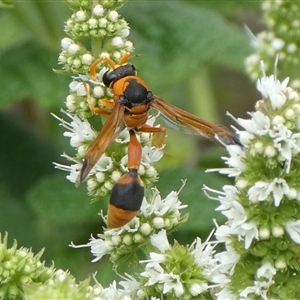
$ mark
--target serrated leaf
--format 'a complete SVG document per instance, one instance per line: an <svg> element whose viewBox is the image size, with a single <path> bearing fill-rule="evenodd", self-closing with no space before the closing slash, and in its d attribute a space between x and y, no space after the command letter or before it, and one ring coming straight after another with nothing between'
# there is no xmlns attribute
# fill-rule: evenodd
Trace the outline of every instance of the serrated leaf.
<svg viewBox="0 0 300 300"><path fill-rule="evenodd" d="M213 61L233 67L242 69L243 65L243 60L251 51L247 36L239 29L230 23L218 13L212 10L202 7L195 6L187 2L171 1L151 1L151 3L142 1L128 2L123 8L122 12L132 28L132 39L136 48L136 52L143 54L136 61L136 63L145 75L147 69L152 82L159 80L164 83L163 78L169 82L175 82L185 77L198 68L205 62ZM149 57L153 57L152 61Z"/></svg>
<svg viewBox="0 0 300 300"><path fill-rule="evenodd" d="M57 222L64 223L77 223L87 221L92 222L99 219L98 213L101 209L105 209L107 203L106 199L91 204L91 200L87 195L86 189L83 185L78 189L65 178L64 174L59 173L52 176L46 177L40 180L29 192L27 196L27 201L34 211L39 215Z"/></svg>

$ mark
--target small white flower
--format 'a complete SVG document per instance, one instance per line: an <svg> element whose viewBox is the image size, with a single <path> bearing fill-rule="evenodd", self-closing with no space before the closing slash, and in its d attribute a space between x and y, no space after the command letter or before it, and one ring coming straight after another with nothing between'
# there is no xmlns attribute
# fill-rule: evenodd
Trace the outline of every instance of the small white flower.
<svg viewBox="0 0 300 300"><path fill-rule="evenodd" d="M264 277L265 278L269 280L272 280L276 273L276 269L268 262L266 263L265 263L258 269L256 273L258 278Z"/></svg>
<svg viewBox="0 0 300 300"><path fill-rule="evenodd" d="M91 54L87 53L86 53L82 55L82 63L85 65L91 65L91 64L93 61L93 56Z"/></svg>
<svg viewBox="0 0 300 300"><path fill-rule="evenodd" d="M167 240L167 235L165 230L162 230L157 233L158 234L153 234L150 238L151 244L155 247L161 252L163 253L164 252L168 249L170 249L170 245L168 239Z"/></svg>
<svg viewBox="0 0 300 300"><path fill-rule="evenodd" d="M241 230L236 230L240 235L244 236L245 242L245 249L249 249L253 240L254 239L258 239L258 230L255 222L245 222L240 226ZM234 230L233 231L234 233Z"/></svg>
<svg viewBox="0 0 300 300"><path fill-rule="evenodd" d="M259 235L260 239L265 240L269 239L270 235L270 230L267 228L261 228L259 231Z"/></svg>
<svg viewBox="0 0 300 300"><path fill-rule="evenodd" d="M115 281L113 281L113 283L109 285L110 286L106 288L102 288L101 293L98 297L92 298L96 300L98 299L105 300L109 300L113 299L118 300L134 300L128 295L127 295L125 290L120 290L118 289Z"/></svg>
<svg viewBox="0 0 300 300"><path fill-rule="evenodd" d="M216 239L220 242L227 242L229 241L229 237L231 232L230 226L226 225L222 225L217 227L215 234Z"/></svg>
<svg viewBox="0 0 300 300"><path fill-rule="evenodd" d="M229 167L230 168L223 168L209 169L205 171L208 172L213 172L217 171L221 174L226 174L230 177L234 177L239 175L246 167L244 160L245 154L242 148L236 145L230 145L226 147L226 148L229 153L230 157L222 157L222 158Z"/></svg>
<svg viewBox="0 0 300 300"><path fill-rule="evenodd" d="M123 38L127 37L130 33L130 29L128 27L121 30L121 37Z"/></svg>
<svg viewBox="0 0 300 300"><path fill-rule="evenodd" d="M123 144L128 144L130 139L130 137L129 132L127 128L125 128L118 136L115 141L118 143ZM127 162L126 160L125 165Z"/></svg>
<svg viewBox="0 0 300 300"><path fill-rule="evenodd" d="M97 87L96 85L93 89L93 95L98 98L100 98L104 96L104 92L103 88L99 85Z"/></svg>
<svg viewBox="0 0 300 300"><path fill-rule="evenodd" d="M80 48L77 44L70 44L67 51L68 51L69 54L75 54L79 52Z"/></svg>
<svg viewBox="0 0 300 300"><path fill-rule="evenodd" d="M300 220L295 220L297 221L290 221L286 223L286 229L288 233L292 239L292 240L298 244L300 244Z"/></svg>
<svg viewBox="0 0 300 300"><path fill-rule="evenodd" d="M70 181L70 182L75 183L77 179L79 172L80 168L81 170L82 164L80 163L76 163L69 166L56 163L54 163L55 167L55 168L71 173L65 177ZM61 155L64 156L69 157L66 155Z"/></svg>
<svg viewBox="0 0 300 300"><path fill-rule="evenodd" d="M232 201L230 209L224 210L222 212L228 219L229 223L232 228L237 228L243 224L247 219L246 213L244 207L237 201Z"/></svg>
<svg viewBox="0 0 300 300"><path fill-rule="evenodd" d="M111 170L113 167L113 162L112 158L105 155L102 155L101 157L96 164L94 168L96 170L101 172L105 172Z"/></svg>
<svg viewBox="0 0 300 300"><path fill-rule="evenodd" d="M100 28L106 28L108 21L106 18L100 18L98 22Z"/></svg>
<svg viewBox="0 0 300 300"><path fill-rule="evenodd" d="M207 290L208 285L206 284L201 285L196 283L193 283L189 289L189 293L190 292L192 296L196 296L203 292L203 291Z"/></svg>
<svg viewBox="0 0 300 300"><path fill-rule="evenodd" d="M267 182L261 181L257 181L248 191L249 200L253 202L261 201L265 201L269 195L270 194L269 183Z"/></svg>
<svg viewBox="0 0 300 300"><path fill-rule="evenodd" d="M252 118L248 120L239 118L237 120L238 123L249 132L260 136L265 135L268 131L270 127L270 121L269 117L265 115L261 112L260 111L256 111L256 112L250 114Z"/></svg>
<svg viewBox="0 0 300 300"><path fill-rule="evenodd" d="M66 37L62 39L61 42L61 46L63 50L67 51L70 45L74 44L74 41L71 39Z"/></svg>
<svg viewBox="0 0 300 300"><path fill-rule="evenodd" d="M80 10L81 11L77 11L75 14L76 20L81 22L86 20L86 13L84 11Z"/></svg>
<svg viewBox="0 0 300 300"><path fill-rule="evenodd" d="M98 20L94 18L90 18L87 22L88 23L90 28L93 29L98 27Z"/></svg>
<svg viewBox="0 0 300 300"><path fill-rule="evenodd" d="M104 12L104 9L102 5L98 4L93 8L93 14L98 17L99 17L103 16Z"/></svg>
<svg viewBox="0 0 300 300"><path fill-rule="evenodd" d="M282 199L284 195L288 195L289 193L289 187L285 180L281 178L275 178L272 183L269 184L268 191L273 194L274 201L274 205L277 207L279 206Z"/></svg>
<svg viewBox="0 0 300 300"><path fill-rule="evenodd" d="M269 132L270 137L276 140L277 141L282 141L290 138L292 134L292 133L284 124L280 123L275 125L274 126Z"/></svg>
<svg viewBox="0 0 300 300"><path fill-rule="evenodd" d="M124 46L124 42L122 38L123 37L116 36L118 37L114 37L111 41L112 46L119 48L122 48Z"/></svg>
<svg viewBox="0 0 300 300"><path fill-rule="evenodd" d="M72 147L78 147L84 143L88 141L89 142L93 140L96 136L96 134L87 120L81 120L79 117L71 115L62 110L62 112L66 114L71 120L71 122L70 123L62 119L53 114L52 115L62 123L59 124L69 130L69 131L64 132L64 136L69 137L70 137L70 143Z"/></svg>
<svg viewBox="0 0 300 300"><path fill-rule="evenodd" d="M83 83L81 83L83 82L73 81L69 84L70 92L76 92L77 95L83 97L81 96L85 96L87 95L87 91Z"/></svg>
<svg viewBox="0 0 300 300"><path fill-rule="evenodd" d="M147 236L151 233L152 229L151 225L148 223L143 223L140 228L140 232L145 236Z"/></svg>
<svg viewBox="0 0 300 300"><path fill-rule="evenodd" d="M274 75L270 75L272 76L266 77L266 76L259 80L258 79L257 85L257 89L262 93L263 97L268 98L269 98L273 109L275 110L276 109L281 108L286 101L286 97L284 94L284 92L287 86L289 79L290 78L286 78L282 83L278 80L276 79Z"/></svg>
<svg viewBox="0 0 300 300"><path fill-rule="evenodd" d="M122 175L122 173L116 170L112 172L111 176L110 176L113 181L116 182L119 180Z"/></svg>
<svg viewBox="0 0 300 300"><path fill-rule="evenodd" d="M230 292L226 286L225 288L224 288L219 292L214 295L217 297L217 300L225 300L223 299L230 300L235 300L238 298Z"/></svg>
<svg viewBox="0 0 300 300"><path fill-rule="evenodd" d="M136 291L140 289L141 285L134 277L126 273L124 277L123 276L124 281L120 281L119 284L124 288L124 292L127 294L129 294Z"/></svg>
<svg viewBox="0 0 300 300"><path fill-rule="evenodd" d="M218 242L214 241L215 242L210 242L209 240L214 231L215 230L213 230L205 242L202 243L201 239L199 238L198 238L194 241L190 247L190 249L192 253L195 258L196 263L201 267L203 267L207 270L203 272L208 274L205 274L209 276L211 275L211 271L215 269L217 264L218 259L213 257L215 250L214 250Z"/></svg>
<svg viewBox="0 0 300 300"><path fill-rule="evenodd" d="M152 147L146 146L144 146L142 150L142 164L145 166L149 166L159 161L163 156L163 152L161 148Z"/></svg>
<svg viewBox="0 0 300 300"><path fill-rule="evenodd" d="M97 239L92 236L89 242L89 243L81 245L75 245L72 243L71 242L70 247L77 248L90 247L91 249L91 253L96 257L91 261L94 262L95 262L99 260L105 255L110 253L111 252L111 248L107 242L101 238Z"/></svg>
<svg viewBox="0 0 300 300"><path fill-rule="evenodd" d="M272 158L276 156L277 152L275 148L274 149L273 145L269 145L265 147L263 153L267 158ZM259 150L258 153L260 153ZM275 147L278 148L280 147ZM257 143L256 144L257 146Z"/></svg>
<svg viewBox="0 0 300 300"><path fill-rule="evenodd" d="M161 217L155 217L152 222L154 228L156 229L160 229L164 227L165 223L163 218Z"/></svg>
<svg viewBox="0 0 300 300"><path fill-rule="evenodd" d="M279 51L284 47L285 43L282 39L276 38L272 40L271 44L274 49L274 50Z"/></svg>
<svg viewBox="0 0 300 300"><path fill-rule="evenodd" d="M274 282L275 281L272 280L268 281L254 281L254 285L246 288L240 294L241 300L247 299L251 299L247 296L250 294L254 294L260 297L265 300L269 300L270 299L267 295L268 291L270 287Z"/></svg>
<svg viewBox="0 0 300 300"><path fill-rule="evenodd" d="M108 13L107 17L110 21L115 22L118 20L119 15L117 11L112 10Z"/></svg>
<svg viewBox="0 0 300 300"><path fill-rule="evenodd" d="M272 233L274 237L282 237L284 234L284 229L280 226L276 226L272 227Z"/></svg>
<svg viewBox="0 0 300 300"><path fill-rule="evenodd" d="M220 263L220 267L219 267L222 273L227 273L230 275L232 275L234 271L235 266L240 259L240 255L239 254L235 252L235 250L228 245L226 246L227 250L220 253L217 253L214 257L218 259ZM217 282L219 282L215 279L212 281ZM219 271L216 275L220 275Z"/></svg>
<svg viewBox="0 0 300 300"><path fill-rule="evenodd" d="M170 290L174 290L175 295L178 297L182 296L184 292L184 289L182 283L181 283L179 275L175 274L173 274L172 272L168 274L165 274L165 278L161 278L161 282L163 283L163 293L165 294L169 292Z"/></svg>

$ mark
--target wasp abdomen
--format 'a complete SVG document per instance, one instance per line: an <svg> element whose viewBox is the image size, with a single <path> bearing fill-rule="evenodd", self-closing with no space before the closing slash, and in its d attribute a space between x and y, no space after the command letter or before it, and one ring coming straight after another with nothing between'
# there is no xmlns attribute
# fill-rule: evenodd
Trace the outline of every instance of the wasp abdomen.
<svg viewBox="0 0 300 300"><path fill-rule="evenodd" d="M107 223L108 227L113 228L117 228L122 226L126 224L135 217L139 210L141 206L143 200L144 194L144 187L142 182L140 178L137 173L137 169L130 169L129 172L122 176L113 187L110 198L110 203L108 211L108 218Z"/></svg>

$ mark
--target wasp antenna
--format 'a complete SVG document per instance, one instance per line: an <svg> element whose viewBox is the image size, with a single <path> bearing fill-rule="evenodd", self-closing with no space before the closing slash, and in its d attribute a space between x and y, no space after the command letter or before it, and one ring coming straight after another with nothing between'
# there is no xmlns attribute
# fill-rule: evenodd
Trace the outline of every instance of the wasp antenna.
<svg viewBox="0 0 300 300"><path fill-rule="evenodd" d="M99 63L101 63L101 61L103 61L105 62L113 68L111 69L115 69L116 68L116 64L109 58L105 56L102 57L93 62L90 68L90 73L92 77L93 80L96 80L97 76L96 68Z"/></svg>

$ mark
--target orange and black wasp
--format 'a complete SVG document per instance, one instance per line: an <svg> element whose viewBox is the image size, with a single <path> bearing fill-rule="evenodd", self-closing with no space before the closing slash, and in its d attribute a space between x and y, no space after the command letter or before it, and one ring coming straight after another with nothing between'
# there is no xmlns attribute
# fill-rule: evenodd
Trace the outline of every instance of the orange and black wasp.
<svg viewBox="0 0 300 300"><path fill-rule="evenodd" d="M108 119L94 141L88 149L76 183L78 187L85 179L111 143L125 127L129 129L130 139L128 149L128 172L119 179L114 186L111 192L107 223L108 227L113 228L117 228L122 226L129 222L137 213L141 206L144 195L144 190L143 183L138 174L138 170L140 166L142 157L142 148L136 136L136 132L154 133L155 134L161 133L165 138L166 130L161 127L153 127L147 124L149 109L153 108L157 110L169 119L173 123L177 123L181 126L186 127L199 134L222 146L233 144L241 145L239 141L230 131L226 129L199 118L167 102L153 94L146 83L137 75L135 67L127 61L131 55L127 52L116 65L109 57L102 57L98 59L91 65L90 72L93 79L96 79L96 68L99 63L103 61L109 65L111 69L105 72L102 78L103 83L106 87L110 88L113 94L113 102L106 99L98 100L109 109L103 109L99 107L92 108L97 113L109 115Z"/></svg>

